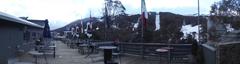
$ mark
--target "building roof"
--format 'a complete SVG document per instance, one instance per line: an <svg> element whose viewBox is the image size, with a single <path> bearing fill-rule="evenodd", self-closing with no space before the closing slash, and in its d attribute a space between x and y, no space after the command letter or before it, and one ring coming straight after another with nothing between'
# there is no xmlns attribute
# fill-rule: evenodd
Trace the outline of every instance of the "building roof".
<svg viewBox="0 0 240 64"><path fill-rule="evenodd" d="M46 20L39 20L27 19L27 21L29 21L33 23L37 24L41 26L45 26L45 22L48 22L47 18Z"/></svg>
<svg viewBox="0 0 240 64"><path fill-rule="evenodd" d="M21 24L30 26L40 28L44 28L44 26L41 26L39 25L25 20L11 15L1 12L0 13L0 19L8 20L8 21Z"/></svg>

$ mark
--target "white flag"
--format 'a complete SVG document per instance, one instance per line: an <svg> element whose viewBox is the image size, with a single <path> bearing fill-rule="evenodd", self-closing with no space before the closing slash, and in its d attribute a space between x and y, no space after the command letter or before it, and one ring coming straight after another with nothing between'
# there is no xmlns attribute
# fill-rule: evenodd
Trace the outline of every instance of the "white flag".
<svg viewBox="0 0 240 64"><path fill-rule="evenodd" d="M141 0L141 19L144 27L146 28L147 27L147 23L148 15L146 7L145 0Z"/></svg>
<svg viewBox="0 0 240 64"><path fill-rule="evenodd" d="M145 16L142 16L146 19L148 19L148 13L147 12L145 0L142 0L141 3L141 13Z"/></svg>
<svg viewBox="0 0 240 64"><path fill-rule="evenodd" d="M207 22L207 30L209 30L213 27L213 23L208 16L207 18L206 16Z"/></svg>
<svg viewBox="0 0 240 64"><path fill-rule="evenodd" d="M81 21L81 28L80 26L81 30L81 33L84 33L84 30L83 21Z"/></svg>
<svg viewBox="0 0 240 64"><path fill-rule="evenodd" d="M155 24L155 28L156 26L155 30L159 30L160 28L160 15L158 14L156 15Z"/></svg>

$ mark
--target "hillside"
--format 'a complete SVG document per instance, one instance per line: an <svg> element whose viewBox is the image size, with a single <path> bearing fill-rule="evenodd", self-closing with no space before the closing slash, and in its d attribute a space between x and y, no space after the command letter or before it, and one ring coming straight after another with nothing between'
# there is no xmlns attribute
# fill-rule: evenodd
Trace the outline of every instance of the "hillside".
<svg viewBox="0 0 240 64"><path fill-rule="evenodd" d="M118 39L122 41L129 42L129 41L134 42L139 42L141 37L140 38L141 27L140 29L141 25L140 23L137 29L136 27L136 30L133 30L134 26L134 24L138 23L138 18L141 16L138 14L134 15L128 15L116 16L115 19L110 22L111 27L105 29L105 22L103 21L99 21L103 19L96 18L92 18L93 24L93 29L99 28L98 29L100 30L95 30L94 32L95 40L104 40L106 39L105 36L107 36L107 41L108 40L113 40ZM186 24L190 24L195 25L197 24L197 17L191 16L185 16L168 12L160 12L160 23L161 29L156 31L154 30L155 28L155 19L156 13L154 12L149 12L149 17L147 21L147 31L148 31L146 35L148 37L147 40L149 42L159 42L166 41L170 38L175 37L174 39L179 39L181 36L180 30L183 23L184 20ZM76 26L80 24L80 21L83 21L84 27L86 27L86 23L90 21L89 17L85 19L77 20L61 28L55 30L55 31L60 32L66 30L67 30L72 27ZM204 25L205 21L206 22L205 18L200 18Z"/></svg>
<svg viewBox="0 0 240 64"><path fill-rule="evenodd" d="M68 30L72 27L81 25L80 24L82 20L83 22L83 24L85 27L88 21L89 23L90 19L91 18L87 18L83 19L79 19L74 21L69 24L66 25L66 26L53 30L54 31L59 32L67 30ZM93 17L91 20L92 22L96 23L94 22L99 22L98 18Z"/></svg>

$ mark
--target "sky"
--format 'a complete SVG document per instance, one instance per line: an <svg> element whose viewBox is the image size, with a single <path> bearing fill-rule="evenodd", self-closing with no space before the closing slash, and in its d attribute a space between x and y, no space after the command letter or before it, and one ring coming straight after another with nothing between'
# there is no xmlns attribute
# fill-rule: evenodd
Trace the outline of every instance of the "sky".
<svg viewBox="0 0 240 64"><path fill-rule="evenodd" d="M75 20L89 17L90 10L92 12L92 16L96 16L97 17L102 16L102 9L104 5L104 0L0 0L0 11L3 12L19 17L28 17L31 19L40 19L38 20L45 19L49 19L49 21L51 29L54 29L62 27L70 23ZM197 13L197 0L146 0L146 3L147 11L160 12L170 12L178 14L187 15L192 15ZM141 0L119 0L122 2L126 9L126 13L129 14L139 14L141 9ZM219 1L221 0L200 0L200 14L208 14L210 10L210 6L215 2Z"/></svg>

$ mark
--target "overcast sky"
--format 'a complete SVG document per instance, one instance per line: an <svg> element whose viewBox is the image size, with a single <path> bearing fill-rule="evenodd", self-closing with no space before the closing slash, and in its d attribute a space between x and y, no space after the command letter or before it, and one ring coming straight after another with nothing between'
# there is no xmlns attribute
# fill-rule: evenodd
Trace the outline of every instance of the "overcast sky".
<svg viewBox="0 0 240 64"><path fill-rule="evenodd" d="M104 4L104 0L0 0L0 11L3 12L19 17L23 17L22 16L31 18L32 19L49 19L51 29L55 29L63 26L75 20L83 18L89 17L90 10L92 11L92 15L95 16L101 16L102 14L102 9ZM197 0L146 0L146 6L148 11L161 12L171 12L184 15L191 15L197 13ZM120 0L126 8L126 12L129 14L140 14L141 0ZM200 9L201 14L208 14L210 9L210 6L215 2L220 1L218 0L200 0Z"/></svg>

